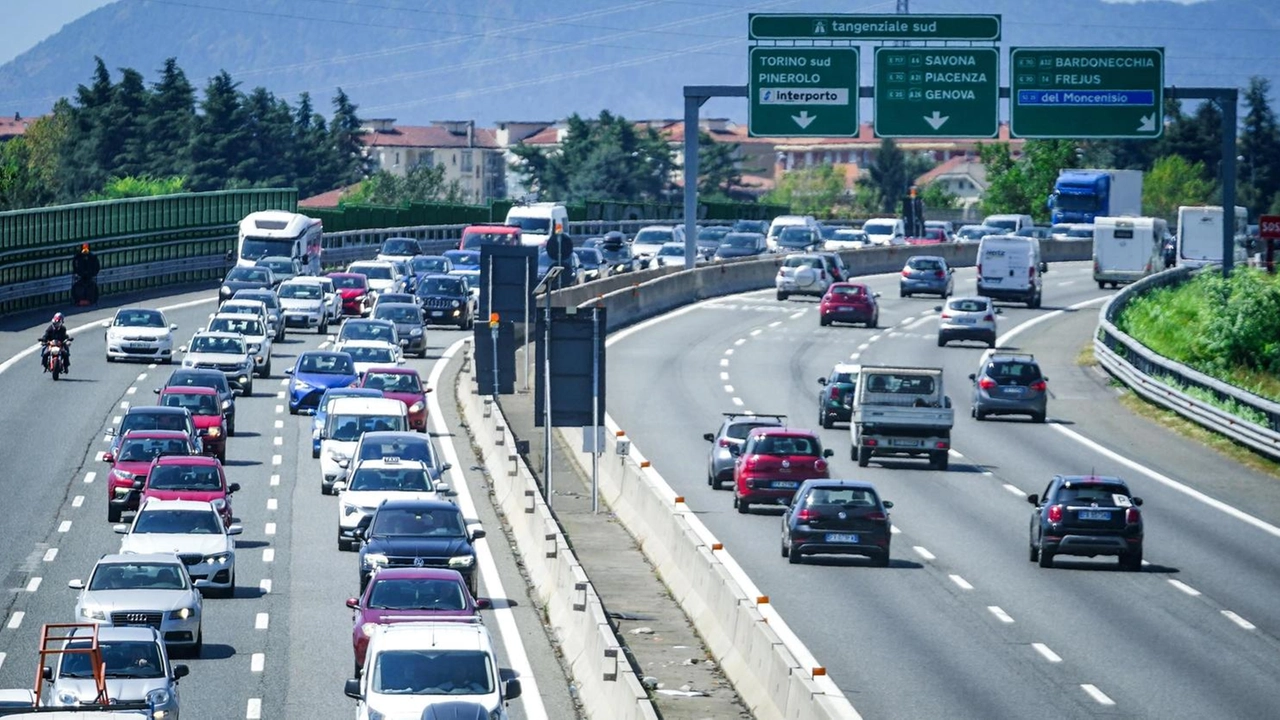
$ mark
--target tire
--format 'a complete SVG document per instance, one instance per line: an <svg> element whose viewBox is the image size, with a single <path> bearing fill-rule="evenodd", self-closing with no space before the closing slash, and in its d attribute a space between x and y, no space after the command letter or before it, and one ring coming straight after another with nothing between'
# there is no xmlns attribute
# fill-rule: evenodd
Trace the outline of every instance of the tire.
<svg viewBox="0 0 1280 720"><path fill-rule="evenodd" d="M1119 560L1120 568L1125 571L1130 572L1140 572L1142 567L1142 549L1120 556Z"/></svg>
<svg viewBox="0 0 1280 720"><path fill-rule="evenodd" d="M1106 287L1106 283L1100 281L1097 283L1099 291L1100 290L1104 290Z"/></svg>
<svg viewBox="0 0 1280 720"><path fill-rule="evenodd" d="M945 335L939 333L937 340L937 347L945 347L948 341Z"/></svg>
<svg viewBox="0 0 1280 720"><path fill-rule="evenodd" d="M872 317L864 326L869 329L874 329L878 327L878 310L877 314Z"/></svg>
<svg viewBox="0 0 1280 720"><path fill-rule="evenodd" d="M107 363L112 363L116 361L109 353L105 357Z"/></svg>
<svg viewBox="0 0 1280 720"><path fill-rule="evenodd" d="M317 327L317 335L323 335L327 334L328 328L328 319L326 316Z"/></svg>
<svg viewBox="0 0 1280 720"><path fill-rule="evenodd" d="M858 450L857 446L851 445L850 454L850 459L856 462L858 459Z"/></svg>
<svg viewBox="0 0 1280 720"><path fill-rule="evenodd" d="M911 297L911 293L906 292L900 289L900 298L909 298Z"/></svg>
<svg viewBox="0 0 1280 720"><path fill-rule="evenodd" d="M318 449L313 449L312 451L312 455L313 459L317 459L320 457L320 453Z"/></svg>
<svg viewBox="0 0 1280 720"><path fill-rule="evenodd" d="M820 413L820 422L821 426L825 429L831 429L834 425L834 421L824 413Z"/></svg>
<svg viewBox="0 0 1280 720"><path fill-rule="evenodd" d="M334 494L332 484L325 484L322 480L321 489L321 493L326 496Z"/></svg>
<svg viewBox="0 0 1280 720"><path fill-rule="evenodd" d="M234 414L228 419L227 426L227 433L229 437L235 436L235 425Z"/></svg>
<svg viewBox="0 0 1280 720"><path fill-rule="evenodd" d="M346 541L341 538L337 539L337 548L339 552L349 552L351 549L350 543Z"/></svg>
<svg viewBox="0 0 1280 720"><path fill-rule="evenodd" d="M202 627L198 630L197 639L194 647L190 649L190 656L194 658L198 658L201 656L203 649L203 638Z"/></svg>
<svg viewBox="0 0 1280 720"><path fill-rule="evenodd" d="M781 540L780 543L780 553L782 558L787 558L790 554L785 540Z"/></svg>
<svg viewBox="0 0 1280 720"><path fill-rule="evenodd" d="M226 454L225 450L217 454L217 458L221 464L226 464Z"/></svg>
<svg viewBox="0 0 1280 720"><path fill-rule="evenodd" d="M778 301L784 301L788 299L789 295L788 293L782 291L778 291L776 295Z"/></svg>
<svg viewBox="0 0 1280 720"><path fill-rule="evenodd" d="M295 416L299 414L299 409L295 407L291 405L290 404L289 411L290 414Z"/></svg>
<svg viewBox="0 0 1280 720"><path fill-rule="evenodd" d="M820 326L824 327L828 326L832 323L828 318L820 317Z"/></svg>
<svg viewBox="0 0 1280 720"><path fill-rule="evenodd" d="M252 381L246 385L244 392L244 397L249 397L253 396L253 383Z"/></svg>
<svg viewBox="0 0 1280 720"><path fill-rule="evenodd" d="M56 366L52 371L52 380L57 381L61 373L61 368Z"/></svg>
<svg viewBox="0 0 1280 720"><path fill-rule="evenodd" d="M996 338L994 334L988 339L987 344L989 348L996 348Z"/></svg>
<svg viewBox="0 0 1280 720"><path fill-rule="evenodd" d="M935 453L931 459L931 463L936 470L943 471L948 470L949 464L949 454L945 451Z"/></svg>
<svg viewBox="0 0 1280 720"><path fill-rule="evenodd" d="M885 568L889 567L891 558L889 550L887 549L881 553L874 558L873 558L872 562L875 567Z"/></svg>
<svg viewBox="0 0 1280 720"><path fill-rule="evenodd" d="M859 467L868 467L871 456L871 451L867 448L859 448L857 452L857 462Z"/></svg>
<svg viewBox="0 0 1280 720"><path fill-rule="evenodd" d="M1054 553L1041 549L1039 552L1039 556L1038 563L1040 568L1051 568L1054 556Z"/></svg>
<svg viewBox="0 0 1280 720"><path fill-rule="evenodd" d="M749 509L749 503L741 500L735 495L734 502L734 506L738 513L739 514L747 514Z"/></svg>
<svg viewBox="0 0 1280 720"><path fill-rule="evenodd" d="M1029 544L1029 562L1037 562L1039 559L1040 553L1038 548L1033 544Z"/></svg>
<svg viewBox="0 0 1280 720"><path fill-rule="evenodd" d="M987 417L987 413L977 410L976 405L975 407L973 415L976 420L980 422L985 421Z"/></svg>
<svg viewBox="0 0 1280 720"><path fill-rule="evenodd" d="M271 375L271 368L272 364L270 358L262 368L262 373L259 377L265 378L269 378Z"/></svg>
<svg viewBox="0 0 1280 720"><path fill-rule="evenodd" d="M121 520L122 511L117 507L108 506L107 519L110 524L118 524Z"/></svg>
<svg viewBox="0 0 1280 720"><path fill-rule="evenodd" d="M1031 420L1032 422L1042 424L1046 422L1046 414L1033 414Z"/></svg>
<svg viewBox="0 0 1280 720"><path fill-rule="evenodd" d="M787 556L789 564L801 564L803 561L803 554L794 549L792 551L787 553Z"/></svg>

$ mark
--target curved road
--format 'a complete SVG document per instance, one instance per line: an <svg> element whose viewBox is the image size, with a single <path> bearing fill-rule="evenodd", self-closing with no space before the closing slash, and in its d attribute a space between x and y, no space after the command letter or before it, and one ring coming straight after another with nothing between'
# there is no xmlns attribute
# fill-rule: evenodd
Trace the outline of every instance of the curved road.
<svg viewBox="0 0 1280 720"><path fill-rule="evenodd" d="M227 720L233 718L336 718L354 716L354 702L343 695L343 682L352 671L351 616L343 601L357 592L357 555L335 550L336 499L320 495L318 462L310 457L310 417L288 414L283 371L299 353L325 342L323 335L292 333L275 347L274 377L255 381L255 396L237 399L237 435L229 440L227 475L243 489L232 498L235 515L245 529L237 544L237 592L233 599L205 599L203 657L174 660L189 665L193 673L180 684L185 720ZM171 367L105 362L101 320L112 316L107 308L69 316L69 327L89 327L76 332L74 373L55 383L40 372L36 357L24 353L41 331L37 326L0 334L0 395L7 405L0 417L0 496L4 496L0 569L6 593L0 601L0 688L29 687L34 677L41 623L74 621L75 592L67 587L68 580L87 577L97 557L120 546L105 517L105 477L110 467L97 459L106 446L106 431L129 404L152 404ZM567 682L490 504L468 443L454 441L450 428L458 426L450 374L439 379L449 349L464 333L431 328L429 359L408 361L435 389L431 411L437 445L454 466L450 482L459 490L459 505L482 520L491 537L480 541L481 596L495 596L495 609L484 613L503 665L521 669L525 694L510 707L513 718L539 720L576 717ZM139 301L137 305L165 308L170 321L179 324L175 344L183 344L215 308L211 291Z"/></svg>
<svg viewBox="0 0 1280 720"><path fill-rule="evenodd" d="M707 301L626 331L611 340L610 414L734 555L865 718L1188 717L1274 717L1280 705L1280 604L1280 488L1272 477L1257 474L1126 411L1099 370L1076 365L1077 354L1090 341L1101 299L1085 262L1053 265L1040 311L1004 305L1002 345L1036 353L1050 381L1049 425L1035 425L1014 419L977 422L969 417L969 380L983 349L976 345L936 346L935 298L898 299L896 275L866 279L881 297L881 329L819 326L813 300L777 302L769 291ZM759 508L744 518L731 509L731 493L707 487L703 433L716 429L724 410L787 413L793 426L816 427L817 378L826 376L835 362L941 366L957 413L950 471L935 472L916 461L885 460L860 470L850 458L847 426L818 432L835 453L832 476L872 480L894 504L893 566L879 570L856 558L819 558L793 567L779 556L780 511ZM1122 475L1145 501L1147 563L1141 573L1118 573L1114 559L1061 558L1048 570L1027 561L1029 493L1041 493L1053 473L1090 473ZM957 272L957 295L973 292L973 272Z"/></svg>

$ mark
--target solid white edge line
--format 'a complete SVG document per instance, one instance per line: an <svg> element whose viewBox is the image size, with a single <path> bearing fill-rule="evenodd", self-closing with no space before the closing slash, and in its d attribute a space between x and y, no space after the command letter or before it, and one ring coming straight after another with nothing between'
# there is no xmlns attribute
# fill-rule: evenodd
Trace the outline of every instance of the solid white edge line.
<svg viewBox="0 0 1280 720"><path fill-rule="evenodd" d="M1245 630L1253 630L1257 627L1234 612L1229 610L1222 610L1221 614L1228 619L1240 627Z"/></svg>
<svg viewBox="0 0 1280 720"><path fill-rule="evenodd" d="M921 546L913 546L913 550L924 559L930 561L935 560L937 557L925 548Z"/></svg>
<svg viewBox="0 0 1280 720"><path fill-rule="evenodd" d="M510 607L492 609L509 664L521 677L523 709L528 720L548 720L549 716L541 695L514 615ZM465 478L450 428L445 425L439 399L440 391L428 394L429 417L438 441L438 445L446 463L453 465L448 472L458 506L467 518L477 518L476 506ZM486 593L491 597L507 597L497 565L488 546L488 537L475 541L478 568ZM441 377L448 363L471 339L464 338L456 341L446 349L432 367L427 383L429 387L438 388Z"/></svg>
<svg viewBox="0 0 1280 720"><path fill-rule="evenodd" d="M1093 699L1100 704L1110 706L1114 706L1116 703L1098 688L1091 684L1081 684L1081 688Z"/></svg>
<svg viewBox="0 0 1280 720"><path fill-rule="evenodd" d="M1004 623L1013 623L1014 620L1008 613L998 606L988 606L987 608L991 614Z"/></svg>
<svg viewBox="0 0 1280 720"><path fill-rule="evenodd" d="M1054 663L1062 662L1062 658L1054 652L1046 645L1042 643L1032 643L1032 647L1043 657L1049 662Z"/></svg>
<svg viewBox="0 0 1280 720"><path fill-rule="evenodd" d="M4 662L7 656L8 655L4 652L0 652L0 667L3 667Z"/></svg>
<svg viewBox="0 0 1280 720"><path fill-rule="evenodd" d="M1176 579L1170 578L1166 581L1175 588L1188 595L1194 597L1200 596L1201 592L1191 586Z"/></svg>

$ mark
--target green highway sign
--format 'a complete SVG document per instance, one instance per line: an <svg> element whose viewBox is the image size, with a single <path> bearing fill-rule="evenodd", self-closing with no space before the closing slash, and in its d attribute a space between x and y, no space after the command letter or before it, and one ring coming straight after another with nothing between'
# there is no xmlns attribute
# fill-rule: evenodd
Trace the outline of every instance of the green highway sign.
<svg viewBox="0 0 1280 720"><path fill-rule="evenodd" d="M750 13L749 18L749 40L919 40L999 41L1001 37L1001 15L933 14L929 15L813 14L770 14Z"/></svg>
<svg viewBox="0 0 1280 720"><path fill-rule="evenodd" d="M1010 53L1010 131L1013 136L1028 138L1111 138L1152 139L1161 137L1163 126L1164 48L1013 48Z"/></svg>
<svg viewBox="0 0 1280 720"><path fill-rule="evenodd" d="M999 51L995 48L900 48L878 47L875 52L874 117L875 134L879 137L959 137L992 138L999 133Z"/></svg>
<svg viewBox="0 0 1280 720"><path fill-rule="evenodd" d="M765 47L757 46L750 49L749 107L748 124L749 135L756 137L825 137L856 136L859 131L859 55L857 47Z"/></svg>

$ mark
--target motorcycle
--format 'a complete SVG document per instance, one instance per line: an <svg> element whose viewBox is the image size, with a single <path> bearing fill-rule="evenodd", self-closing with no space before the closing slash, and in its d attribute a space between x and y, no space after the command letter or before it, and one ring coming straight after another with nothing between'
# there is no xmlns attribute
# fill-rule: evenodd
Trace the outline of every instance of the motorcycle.
<svg viewBox="0 0 1280 720"><path fill-rule="evenodd" d="M45 372L52 373L53 380L58 380L60 375L67 372L67 364L66 355L62 343L55 341L46 342L42 341L43 353L43 364ZM69 345L73 338L68 337L65 341Z"/></svg>

